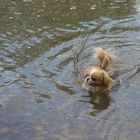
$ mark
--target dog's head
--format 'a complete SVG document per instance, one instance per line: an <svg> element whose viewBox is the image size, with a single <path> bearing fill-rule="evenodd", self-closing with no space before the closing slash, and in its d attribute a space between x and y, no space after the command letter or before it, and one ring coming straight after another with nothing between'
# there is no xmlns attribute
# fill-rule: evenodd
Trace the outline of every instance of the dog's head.
<svg viewBox="0 0 140 140"><path fill-rule="evenodd" d="M87 69L86 69L85 73L85 77L84 84L86 87L86 88L90 90L90 89L94 87L103 88L110 89L112 86L114 82L114 80L109 76L107 72L100 68L96 67L91 67Z"/></svg>

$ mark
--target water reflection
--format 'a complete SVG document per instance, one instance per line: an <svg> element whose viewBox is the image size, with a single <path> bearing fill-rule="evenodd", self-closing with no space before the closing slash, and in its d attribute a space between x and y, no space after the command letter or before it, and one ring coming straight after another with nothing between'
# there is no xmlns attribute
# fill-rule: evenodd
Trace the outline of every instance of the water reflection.
<svg viewBox="0 0 140 140"><path fill-rule="evenodd" d="M91 91L88 92L88 96L86 95L82 96L83 100L80 100L80 102L85 102L90 103L90 107L91 111L90 114L94 116L96 116L96 115L104 110L106 110L109 106L113 100L109 94L109 92L94 92L94 93ZM85 101L86 98L86 100L88 99L89 101Z"/></svg>
<svg viewBox="0 0 140 140"><path fill-rule="evenodd" d="M110 104L111 100L111 96L110 98L109 93L105 92L107 93L104 92L102 93L96 93L92 94L94 93L89 93L90 95L90 102L93 106L94 109L100 111L107 109Z"/></svg>

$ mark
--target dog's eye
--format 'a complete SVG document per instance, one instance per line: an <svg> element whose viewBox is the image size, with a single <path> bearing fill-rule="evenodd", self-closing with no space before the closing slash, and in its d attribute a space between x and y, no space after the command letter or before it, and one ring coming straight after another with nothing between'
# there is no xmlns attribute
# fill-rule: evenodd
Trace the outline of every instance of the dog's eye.
<svg viewBox="0 0 140 140"><path fill-rule="evenodd" d="M94 81L96 81L96 78L94 77L90 78Z"/></svg>

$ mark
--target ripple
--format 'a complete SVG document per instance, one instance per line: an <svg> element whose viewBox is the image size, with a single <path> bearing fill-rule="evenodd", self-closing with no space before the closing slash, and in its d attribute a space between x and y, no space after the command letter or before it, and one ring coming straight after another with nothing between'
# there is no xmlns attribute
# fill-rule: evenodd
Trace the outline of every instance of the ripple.
<svg viewBox="0 0 140 140"><path fill-rule="evenodd" d="M61 83L56 82L58 83L56 83L55 81L55 86L59 89L71 95L75 94L75 92L70 88L72 87L68 87L68 86Z"/></svg>
<svg viewBox="0 0 140 140"><path fill-rule="evenodd" d="M50 0L46 1L36 1L28 0L16 1L2 0L0 14L1 16L0 23L1 30L0 37L0 111L1 118L0 120L0 139L78 139L110 139L108 140L122 139L135 140L139 138L139 120L140 116L139 105L140 100L139 87L139 62L140 58L139 47L140 42L139 23L139 5L138 1L125 1L127 0L107 1L89 0L80 2L79 0L66 2L65 0L57 1ZM116 70L115 79L118 83L109 93L103 94L91 94L81 88L83 80L83 72L86 67L99 63L91 56L94 51L94 47L111 48L117 56L116 60L112 66L112 69ZM75 52L80 52L75 68L73 62ZM80 51L83 44L85 45L83 51Z"/></svg>

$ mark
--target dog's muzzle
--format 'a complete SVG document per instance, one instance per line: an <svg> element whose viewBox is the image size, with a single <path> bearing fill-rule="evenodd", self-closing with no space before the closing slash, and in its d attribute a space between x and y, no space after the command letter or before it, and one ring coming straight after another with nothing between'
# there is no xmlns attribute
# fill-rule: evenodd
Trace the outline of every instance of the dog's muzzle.
<svg viewBox="0 0 140 140"><path fill-rule="evenodd" d="M91 79L92 78L88 76L85 78L85 82L86 82L90 85L94 86L95 84L95 82Z"/></svg>

